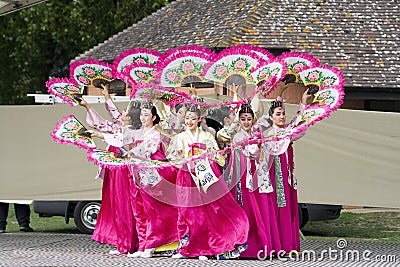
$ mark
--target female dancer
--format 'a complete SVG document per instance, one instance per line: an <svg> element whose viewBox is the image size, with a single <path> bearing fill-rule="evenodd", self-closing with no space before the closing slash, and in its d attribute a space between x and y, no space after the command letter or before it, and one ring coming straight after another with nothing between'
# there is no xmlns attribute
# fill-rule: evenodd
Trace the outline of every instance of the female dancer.
<svg viewBox="0 0 400 267"><path fill-rule="evenodd" d="M135 223L129 188L134 186L128 169L112 169L106 168L100 170L100 177L103 178L102 193L102 204L96 224L92 239L98 242L112 245L117 247L116 251L111 249L110 254L123 254L132 253L137 250L138 244L138 240L135 227L132 227ZM80 101L80 105L85 107L87 111L86 121L92 128L105 133L112 133L119 132L124 126L131 125L136 111L132 107L128 115L124 110L121 114L113 102L108 92L108 85L103 87L102 92L106 100L105 104L108 112L112 119L112 122L104 119L84 100ZM118 153L121 153L120 149L109 145L108 150Z"/></svg>
<svg viewBox="0 0 400 267"><path fill-rule="evenodd" d="M219 156L209 157L182 165L177 174L177 181L178 227L178 233L180 241L177 252L172 258L197 257L205 260L209 256L217 255L232 250L238 249L237 245L246 243L249 226L247 216L240 208L228 190L216 162L222 167L225 158ZM201 154L205 152L216 152L219 148L212 134L198 129L201 121L201 111L196 107L191 105L186 112L185 117L186 130L174 137L168 149L168 159L183 159Z"/></svg>
<svg viewBox="0 0 400 267"><path fill-rule="evenodd" d="M132 166L131 171L135 181L135 186L131 187L131 196L132 196L136 222L136 229L138 233L139 243L138 251L132 254L128 254L128 257L141 257L148 258L152 256L156 247L168 244L178 240L176 223L177 219L177 208L167 202L172 199L164 199L163 196L168 197L167 189L172 187L170 185L175 183L176 173L176 168L172 167L162 167L155 169L142 166ZM107 134L95 133L95 136L102 138L109 144L114 146L121 147L129 144L133 148L127 152L127 156L148 160L163 160L166 158L162 141L162 135L157 131L156 126L160 120L155 107L150 102L141 105L140 120L143 128L136 130L129 128L124 128L120 134Z"/></svg>
<svg viewBox="0 0 400 267"><path fill-rule="evenodd" d="M290 138L285 138L278 141L264 143L262 147L270 163L269 173L274 191L274 206L279 232L279 238L281 245L281 249L287 253L300 250L299 226L297 192L297 181L294 172L293 149L292 145L294 141L305 135L305 130ZM276 134L280 131L297 126L300 122L303 111L307 101L312 95L308 95L306 91L303 95L299 110L296 114L295 118L290 122L286 124L286 114L283 99L279 97L273 102L269 110L269 117L272 122L272 128L267 135L272 135Z"/></svg>
<svg viewBox="0 0 400 267"><path fill-rule="evenodd" d="M230 171L232 179L230 182L232 190L231 191L249 218L250 228L247 244L249 248L241 254L241 257L249 257L254 258L268 256L274 251L278 252L280 249L280 244L275 211L273 207L273 203L271 191L272 187L269 186L267 173L263 172L262 168L268 170L268 165L259 166L265 162L257 163L260 158L260 145L256 143L251 145L249 142L254 136L253 128L255 119L253 111L249 105L243 105L239 112L239 122L241 129L233 136L233 152L232 150L230 165L227 171Z"/></svg>

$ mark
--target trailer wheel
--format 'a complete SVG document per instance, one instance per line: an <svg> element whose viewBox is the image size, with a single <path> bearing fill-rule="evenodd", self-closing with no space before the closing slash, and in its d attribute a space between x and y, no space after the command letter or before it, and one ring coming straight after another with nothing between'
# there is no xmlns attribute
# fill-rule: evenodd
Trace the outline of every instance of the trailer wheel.
<svg viewBox="0 0 400 267"><path fill-rule="evenodd" d="M92 201L84 201L80 202L77 202L79 203L75 206L74 213L74 220L76 225L78 229L81 233L90 234L92 234L94 230L97 220L98 215L100 210L101 204L100 202Z"/></svg>

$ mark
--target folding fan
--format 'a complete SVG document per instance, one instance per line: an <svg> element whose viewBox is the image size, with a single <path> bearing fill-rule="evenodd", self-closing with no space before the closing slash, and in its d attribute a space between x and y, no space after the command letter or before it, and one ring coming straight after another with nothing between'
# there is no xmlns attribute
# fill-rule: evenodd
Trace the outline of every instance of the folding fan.
<svg viewBox="0 0 400 267"><path fill-rule="evenodd" d="M320 105L325 105L329 106L332 110L336 110L343 102L344 96L344 91L342 87L331 87L331 88L319 90L315 95L315 97L313 101L315 104L315 102L319 104Z"/></svg>
<svg viewBox="0 0 400 267"><path fill-rule="evenodd" d="M286 84L289 83L302 83L302 80L300 78L299 73L307 68L316 67L320 66L319 62L315 58L308 54L304 53L290 52L285 52L287 53L283 53L281 56L277 57L282 60L286 63L287 67L287 71L284 79L283 80Z"/></svg>
<svg viewBox="0 0 400 267"><path fill-rule="evenodd" d="M63 144L72 144L84 149L96 148L96 146L94 142L89 133L87 133L87 129L76 119L74 115L71 114L63 118L63 120L57 124L55 128L51 134L52 138L57 142Z"/></svg>
<svg viewBox="0 0 400 267"><path fill-rule="evenodd" d="M68 104L72 106L76 106L78 105L83 92L83 87L75 85L72 81L66 78L54 78L46 82L46 87L48 88L48 92L53 95L60 97L63 101L67 102Z"/></svg>
<svg viewBox="0 0 400 267"><path fill-rule="evenodd" d="M130 165L137 165L142 167L153 168L162 167L167 165L171 163L166 163L155 160L146 160L137 158L127 157L122 157L122 155L117 154L113 152L99 149L89 149L87 155L88 160L93 162L97 165L102 167L113 168L125 168Z"/></svg>
<svg viewBox="0 0 400 267"><path fill-rule="evenodd" d="M254 82L261 88L261 92L264 96L267 95L276 88L277 84L283 79L285 75L287 70L286 65L282 60L277 59L273 59L273 60L265 62L264 64L259 64L259 66L253 71L251 75ZM276 78L273 84L266 83L266 81L274 77Z"/></svg>
<svg viewBox="0 0 400 267"><path fill-rule="evenodd" d="M307 69L299 73L300 77L302 81L305 86L314 85L319 86L317 87L326 89L335 86L339 86L343 87L345 81L343 76L341 72L337 69L326 66L320 67L315 67Z"/></svg>
<svg viewBox="0 0 400 267"><path fill-rule="evenodd" d="M74 81L77 85L84 86L89 86L91 85L101 89L101 86L110 82L113 80L112 69L110 64L98 61L92 60L88 60L86 61L81 61L75 62L70 65L70 79Z"/></svg>
<svg viewBox="0 0 400 267"><path fill-rule="evenodd" d="M141 48L137 48L126 51L116 58L113 63L113 67L114 71L120 72L124 72L125 68L133 64L144 64L155 65L157 62L160 55L159 51Z"/></svg>
<svg viewBox="0 0 400 267"><path fill-rule="evenodd" d="M126 67L124 71L121 73L120 77L123 78L123 81L133 86L134 85L142 82L146 83L155 81L156 71L156 69L154 65L140 63L136 63Z"/></svg>
<svg viewBox="0 0 400 267"><path fill-rule="evenodd" d="M212 58L211 62L208 63L203 72L203 76L207 79L222 84L234 84L238 85L249 84L256 84L251 77L251 71L258 63L262 61L262 58L256 54L256 53L245 46L234 46L223 50L216 55Z"/></svg>
<svg viewBox="0 0 400 267"><path fill-rule="evenodd" d="M287 67L286 69L286 65L283 61L276 59L269 61L259 66L253 71L252 71L251 75L255 83L259 84L262 81L268 79L272 76L274 76L278 79L276 80L279 81L283 78L286 73Z"/></svg>
<svg viewBox="0 0 400 267"><path fill-rule="evenodd" d="M96 149L90 149L92 150L88 150L87 156L88 160L93 162L97 165L104 167L113 168L118 167L120 168L125 167L131 163L132 162L130 159L121 157L123 155L118 155L113 152L104 150Z"/></svg>
<svg viewBox="0 0 400 267"><path fill-rule="evenodd" d="M202 50L195 50L195 47L192 47L193 50L185 50L175 49L173 53L164 58L160 59L156 66L158 71L157 76L157 80L160 85L166 87L180 87L186 84L196 83L206 81L202 75L203 70L206 65L209 61L213 53L204 49Z"/></svg>
<svg viewBox="0 0 400 267"><path fill-rule="evenodd" d="M319 121L328 116L329 116L332 111L328 106L324 105L308 105L304 110L301 119L301 123L299 127L307 127L314 124Z"/></svg>

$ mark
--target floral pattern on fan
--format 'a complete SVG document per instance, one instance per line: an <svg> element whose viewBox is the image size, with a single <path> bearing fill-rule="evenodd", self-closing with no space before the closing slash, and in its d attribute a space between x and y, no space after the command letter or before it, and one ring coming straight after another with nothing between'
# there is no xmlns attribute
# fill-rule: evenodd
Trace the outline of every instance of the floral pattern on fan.
<svg viewBox="0 0 400 267"><path fill-rule="evenodd" d="M123 158L119 155L113 152L98 149L88 150L88 160L93 161L96 165L105 166L110 166L127 165L132 161L127 158Z"/></svg>
<svg viewBox="0 0 400 267"><path fill-rule="evenodd" d="M80 61L72 63L70 67L70 77L77 85L84 86L94 86L100 88L101 84L104 84L112 81L113 77L111 65L103 62L91 60L85 61Z"/></svg>
<svg viewBox="0 0 400 267"><path fill-rule="evenodd" d="M325 66L321 67L317 67L308 69L301 72L299 74L303 83L306 86L311 85L316 85L322 88L329 88L335 86L344 86L344 79L341 73L338 69Z"/></svg>
<svg viewBox="0 0 400 267"><path fill-rule="evenodd" d="M153 65L153 66L157 63L159 56L160 58L160 54L158 51L154 50L147 49L141 48L137 48L130 50L126 51L116 58L113 63L113 67L114 71L119 72L124 72L128 66L135 64L144 64Z"/></svg>
<svg viewBox="0 0 400 267"><path fill-rule="evenodd" d="M322 105L311 105L306 107L301 117L301 126L306 127L312 125L326 117L329 116L332 111L328 106Z"/></svg>
<svg viewBox="0 0 400 267"><path fill-rule="evenodd" d="M83 92L83 87L78 86L74 84L73 83L72 81L66 78L54 78L46 82L46 87L48 88L48 92L51 94L61 98L61 99L67 103L71 106L76 106L80 103L72 96L75 95L81 95Z"/></svg>
<svg viewBox="0 0 400 267"><path fill-rule="evenodd" d="M184 47L176 49L171 49L167 51L166 55L160 58L156 66L158 71L157 76L157 81L161 86L170 87L179 87L191 83L198 82L202 82L206 79L202 75L203 70L211 57L214 53L208 49L201 48L197 46L191 46L189 47Z"/></svg>
<svg viewBox="0 0 400 267"><path fill-rule="evenodd" d="M223 50L212 58L205 68L202 74L205 78L222 84L226 83L230 78L235 76L239 76L238 81L241 81L242 83L235 82L235 84L239 85L243 83L248 84L255 84L251 76L251 69L264 60L257 54L248 47L244 46L234 46Z"/></svg>
<svg viewBox="0 0 400 267"><path fill-rule="evenodd" d="M302 83L299 73L306 69L313 67L316 67L320 65L318 61L315 58L308 54L303 53L291 52L287 52L279 56L278 59L282 59L286 64L287 68L286 77L285 76L286 83Z"/></svg>
<svg viewBox="0 0 400 267"><path fill-rule="evenodd" d="M90 135L86 133L86 128L76 119L74 115L71 114L63 118L63 120L57 124L51 135L54 140L59 143L64 144L72 144L84 149L88 149L95 148L96 146L93 140Z"/></svg>
<svg viewBox="0 0 400 267"><path fill-rule="evenodd" d="M342 104L344 96L344 92L342 88L338 87L340 88L332 88L320 90L315 94L315 97L313 102L317 102L320 105L326 105L330 107L330 108L334 110L336 109Z"/></svg>
<svg viewBox="0 0 400 267"><path fill-rule="evenodd" d="M252 61L249 57L239 56L235 58L228 56L232 58L231 62L221 62L216 64L212 70L205 75L210 79L216 81L225 81L231 76L236 74L242 76L246 81L250 83L251 81L250 71L249 71L252 67Z"/></svg>
<svg viewBox="0 0 400 267"><path fill-rule="evenodd" d="M201 73L203 69L207 62L205 60L193 58L188 57L180 61L176 67L174 68L167 69L162 77L161 85L165 86L169 86L173 87L180 86L182 81L188 76L193 76L197 77L200 81L202 80Z"/></svg>
<svg viewBox="0 0 400 267"><path fill-rule="evenodd" d="M123 80L131 85L135 85L142 82L146 83L154 81L156 76L156 69L154 65L146 64L132 64L134 65L127 66L125 70L121 73Z"/></svg>
<svg viewBox="0 0 400 267"><path fill-rule="evenodd" d="M274 59L273 61L269 61L264 64L260 64L252 73L252 78L257 85L261 88L261 92L263 95L267 95L275 89L277 85L284 77L286 73L286 64L280 60ZM267 85L266 81L275 77L275 82L271 85Z"/></svg>
<svg viewBox="0 0 400 267"><path fill-rule="evenodd" d="M94 162L94 164L98 165L102 167L113 168L117 168L126 167L129 165L139 165L142 167L147 167L152 168L157 167L161 167L166 164L156 160L144 160L128 157L123 157L123 155L120 155L113 152L99 149L89 149L87 155L88 160Z"/></svg>

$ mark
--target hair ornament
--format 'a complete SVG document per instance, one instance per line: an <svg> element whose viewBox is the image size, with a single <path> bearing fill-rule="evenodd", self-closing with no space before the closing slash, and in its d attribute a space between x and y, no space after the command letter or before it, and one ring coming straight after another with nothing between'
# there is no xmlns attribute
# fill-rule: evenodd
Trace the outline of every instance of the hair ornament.
<svg viewBox="0 0 400 267"><path fill-rule="evenodd" d="M153 102L150 100L143 102L141 106L141 108L150 109L153 107Z"/></svg>
<svg viewBox="0 0 400 267"><path fill-rule="evenodd" d="M252 114L254 113L251 107L252 106L247 103L244 104L242 104L240 111L240 113L252 113Z"/></svg>
<svg viewBox="0 0 400 267"><path fill-rule="evenodd" d="M272 101L271 106L271 108L276 109L274 108L280 107L285 108L284 105L284 101L282 97L280 96L279 96L275 99L277 100Z"/></svg>

